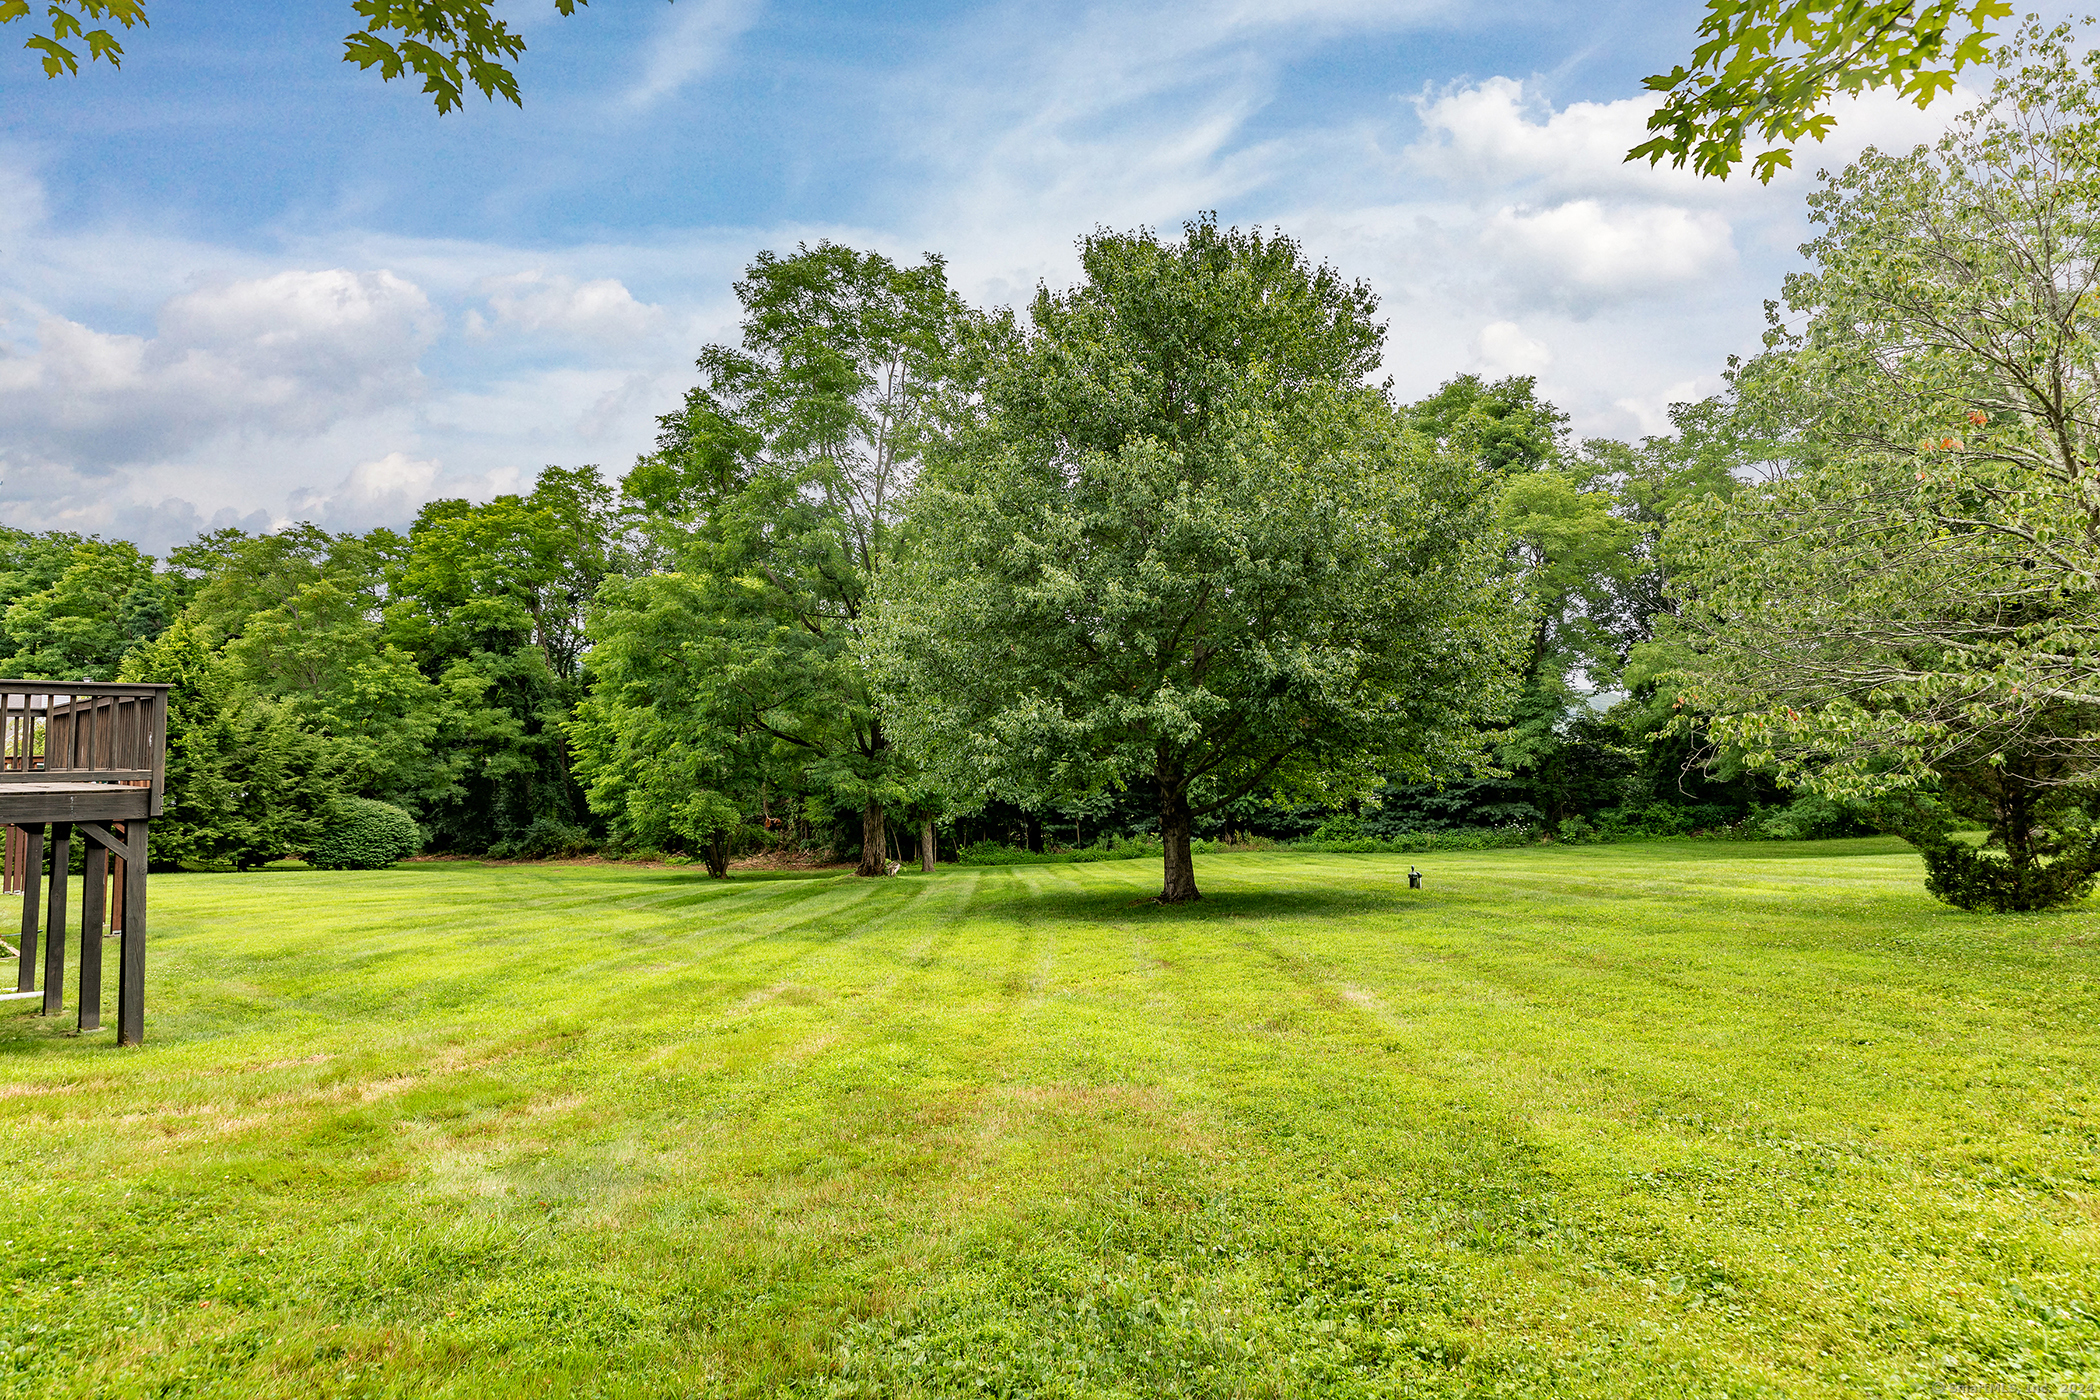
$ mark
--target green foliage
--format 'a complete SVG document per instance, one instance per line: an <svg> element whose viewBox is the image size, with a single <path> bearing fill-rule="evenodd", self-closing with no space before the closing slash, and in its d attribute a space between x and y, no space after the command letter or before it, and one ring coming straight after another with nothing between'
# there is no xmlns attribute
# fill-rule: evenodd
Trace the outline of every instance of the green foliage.
<svg viewBox="0 0 2100 1400"><path fill-rule="evenodd" d="M1647 78L1648 89L1668 94L1648 122L1651 138L1632 149L1626 159L1691 165L1699 174L1724 178L1743 161L1746 137L1784 143L1757 154L1751 168L1762 182L1792 164L1790 145L1806 136L1821 142L1836 122L1828 110L1834 99L1890 85L1921 109L1953 89L1960 70L1989 59L1992 33L1983 26L2014 14L2005 0L1708 0L1691 66Z"/></svg>
<svg viewBox="0 0 2100 1400"><path fill-rule="evenodd" d="M672 829L711 839L758 805L764 787L862 812L863 874L882 874L886 812L921 795L890 740L860 654L871 592L896 553L898 504L913 478L928 429L924 410L961 312L938 258L903 268L878 255L824 242L785 258L761 253L735 287L744 311L740 344L710 346L697 361L706 378L664 422L658 450L622 484L629 497L653 510L657 542L675 569L627 590L608 590L592 630L605 683L579 720L596 810L610 813L646 792L711 794L650 804L652 815L628 820L628 836L655 845ZM676 613L680 637L664 637L659 619Z"/></svg>
<svg viewBox="0 0 2100 1400"><path fill-rule="evenodd" d="M2087 809L2085 794L2028 786L2017 772L1989 769L1955 773L1933 794L1906 793L1880 800L1874 809L1878 823L1898 833L1919 850L1926 867L1928 892L1961 909L2002 913L2049 909L2080 902L2090 894L2100 869L2100 832ZM1964 839L1957 828L1981 815L1999 815L1981 846ZM2010 821L2000 809L2011 805Z"/></svg>
<svg viewBox="0 0 2100 1400"><path fill-rule="evenodd" d="M1715 833L1731 824L1737 813L1720 804L1680 804L1652 800L1604 809L1594 815L1599 839L1656 839Z"/></svg>
<svg viewBox="0 0 2100 1400"><path fill-rule="evenodd" d="M1850 801L1915 791L1943 791L1986 823L2019 882L2042 880L2034 814L2100 776L2100 676L2091 659L2100 630L2100 548L2089 481L2100 370L2100 324L2092 298L2061 293L2100 277L2100 251L2089 235L2100 200L2100 147L2091 116L2100 97L2100 56L2071 54L2069 31L2027 26L2011 46L1989 100L1961 117L1939 146L1896 157L1869 152L1810 201L1821 235L1807 247L1812 268L1787 280L1785 320L1776 306L1765 353L1734 376L1738 412L1760 431L1775 469L1762 482L1684 510L1668 533L1686 606L1662 675L1685 710L1712 714L1710 733L1793 786Z"/></svg>
<svg viewBox="0 0 2100 1400"><path fill-rule="evenodd" d="M1927 869L1926 888L1933 895L1965 910L2003 913L2056 908L2082 901L2092 892L2100 865L2100 841L2089 840L2084 849L2068 852L2050 860L2021 863L1993 855L1951 838L1927 839L1917 841Z"/></svg>
<svg viewBox="0 0 2100 1400"><path fill-rule="evenodd" d="M421 511L404 547L385 564L384 633L440 691L447 742L460 763L452 786L420 803L437 847L478 851L511 842L538 820L573 826L587 816L583 793L572 777L564 725L588 688L584 672L586 610L604 580L635 567L629 530L597 469L548 467L527 496L504 495L480 506L459 499L433 502Z"/></svg>
<svg viewBox="0 0 2100 1400"><path fill-rule="evenodd" d="M381 614L386 602L386 568L408 550L407 542L389 531L333 536L307 523L230 545L225 561L197 591L189 608L204 636L221 647L235 681L249 693L280 704L307 730L329 739L339 757L347 788L420 808L456 795L470 757L459 740L487 726L476 709L479 675L458 676L448 688L424 675L414 656L387 637Z"/></svg>
<svg viewBox="0 0 2100 1400"><path fill-rule="evenodd" d="M120 68L124 50L116 35L106 28L86 29L85 23L107 19L115 21L125 29L146 24L143 0L44 0L46 33L30 35L23 47L41 55L41 64L48 79L78 72L79 51L71 46L74 41L85 45L89 61L101 60ZM0 25L30 18L34 12L33 0L0 0Z"/></svg>
<svg viewBox="0 0 2100 1400"><path fill-rule="evenodd" d="M1429 396L1406 407L1408 424L1459 453L1476 457L1491 473L1516 476L1552 465L1561 455L1569 415L1539 396L1533 376L1512 376L1490 383L1471 373L1456 376Z"/></svg>
<svg viewBox="0 0 2100 1400"><path fill-rule="evenodd" d="M586 828L543 815L515 835L490 847L489 854L500 859L543 859L584 855L595 850L598 844Z"/></svg>
<svg viewBox="0 0 2100 1400"><path fill-rule="evenodd" d="M371 799L342 798L329 809L323 828L306 852L307 863L326 870L372 870L384 868L418 851L424 837L412 816L398 807Z"/></svg>
<svg viewBox="0 0 2100 1400"><path fill-rule="evenodd" d="M166 624L166 609L150 558L128 542L56 536L51 543L70 542L63 567L46 587L13 598L0 618L13 653L0 659L0 673L29 678L110 680L127 650L157 634ZM49 567L48 555L44 561L21 560L29 577Z"/></svg>
<svg viewBox="0 0 2100 1400"><path fill-rule="evenodd" d="M1361 818L1351 813L1343 812L1330 816L1315 829L1310 839L1316 842L1345 842L1363 839L1365 834Z"/></svg>
<svg viewBox="0 0 2100 1400"><path fill-rule="evenodd" d="M1359 854L1409 854L1445 851L1471 851L1501 849L1530 845L1538 839L1538 829L1527 824L1513 823L1497 827L1474 827L1412 832L1381 838L1367 836L1324 839L1317 833L1310 838L1288 843L1286 849L1295 851Z"/></svg>
<svg viewBox="0 0 2100 1400"><path fill-rule="evenodd" d="M684 574L667 573L611 580L600 593L592 615L593 665L599 681L567 727L577 772L591 810L606 817L615 844L623 847L705 849L711 852L757 803L774 735L757 725L741 733L724 723L719 686L736 683L732 655L716 624L707 585Z"/></svg>
<svg viewBox="0 0 2100 1400"><path fill-rule="evenodd" d="M1743 835L1772 840L1815 840L1872 834L1879 829L1869 812L1852 804L1840 803L1818 793L1802 793L1785 806L1760 813L1747 822Z"/></svg>
<svg viewBox="0 0 2100 1400"><path fill-rule="evenodd" d="M612 491L593 468L547 467L528 496L500 495L483 505L455 499L432 502L422 509L387 577L391 600L386 611L389 638L429 666L481 654L536 649L554 675L571 682L580 675L585 644L585 614L591 599L604 579L627 568L624 533Z"/></svg>
<svg viewBox="0 0 2100 1400"><path fill-rule="evenodd" d="M204 870L252 869L304 848L319 834L327 812L341 794L340 757L325 739L303 729L283 707L266 702L243 704L227 667L188 622L180 619L160 637L135 649L126 656L120 678L169 684L164 813L153 822L151 848L155 865Z"/></svg>
<svg viewBox="0 0 2100 1400"><path fill-rule="evenodd" d="M410 73L421 78L440 115L458 107L469 84L492 101L499 95L521 106L516 78L507 65L516 62L527 48L523 37L493 13L494 0L354 0L350 8L365 26L344 38L344 59L366 70L377 67L384 82ZM23 47L39 54L46 77L77 73L81 54L75 44L85 45L88 61L101 60L120 68L124 50L116 35L107 28L86 29L85 22L109 19L126 29L147 24L144 0L43 0L45 32L32 34ZM0 0L0 25L32 17L35 7L31 0ZM558 13L568 17L589 0L553 0Z"/></svg>
<svg viewBox="0 0 2100 1400"><path fill-rule="evenodd" d="M1334 818L1310 836L1286 842L1191 839L1191 855L1228 855L1260 850L1353 854L1414 854L1444 851L1471 851L1512 848L1532 844L1537 838L1536 829L1522 824L1414 832L1388 837L1364 836L1359 822L1352 818ZM1130 837L1107 837L1089 846L1034 852L995 841L979 841L960 848L957 863L968 866L1089 863L1107 860L1161 859L1166 845L1156 833Z"/></svg>
<svg viewBox="0 0 2100 1400"><path fill-rule="evenodd" d="M945 791L1036 806L1149 781L1158 787L1169 901L1197 895L1183 852L1193 819L1256 791L1339 801L1370 791L1394 769L1422 774L1467 761L1474 718L1498 702L1511 637L1510 589L1492 577L1499 554L1478 471L1407 430L1380 392L1362 387L1381 338L1370 291L1304 259L1295 244L1202 221L1174 246L1147 234L1095 234L1081 249L1086 282L1066 293L1038 295L1029 328L987 359L979 410L956 424L912 503L913 552L893 570L871 638L893 700L893 726Z"/></svg>

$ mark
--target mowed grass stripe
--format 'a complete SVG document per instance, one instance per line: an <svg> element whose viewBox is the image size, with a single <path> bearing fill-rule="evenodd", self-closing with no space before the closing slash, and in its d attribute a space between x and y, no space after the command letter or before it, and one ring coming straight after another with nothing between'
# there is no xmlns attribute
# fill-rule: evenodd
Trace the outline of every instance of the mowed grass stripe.
<svg viewBox="0 0 2100 1400"><path fill-rule="evenodd" d="M1199 857L1204 903L1162 910L1149 862L712 882L693 872L433 864L361 876L290 873L155 880L151 1044L124 1053L20 1010L0 1014L0 1155L16 1187L0 1393L260 1395L1912 1395L1934 1387L2100 1379L2094 1079L2100 1060L2092 913L1986 920L1933 905L1901 847L1872 842L1773 848L1681 844L1427 856Z"/></svg>

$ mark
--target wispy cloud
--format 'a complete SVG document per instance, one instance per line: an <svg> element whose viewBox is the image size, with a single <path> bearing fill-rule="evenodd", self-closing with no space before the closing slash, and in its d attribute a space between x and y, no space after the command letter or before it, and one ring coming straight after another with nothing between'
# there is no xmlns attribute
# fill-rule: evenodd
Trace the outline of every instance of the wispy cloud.
<svg viewBox="0 0 2100 1400"><path fill-rule="evenodd" d="M764 8L763 0L687 0L675 6L648 45L648 57L639 78L624 96L629 107L645 107L681 89L684 85L718 71L738 39L756 23Z"/></svg>

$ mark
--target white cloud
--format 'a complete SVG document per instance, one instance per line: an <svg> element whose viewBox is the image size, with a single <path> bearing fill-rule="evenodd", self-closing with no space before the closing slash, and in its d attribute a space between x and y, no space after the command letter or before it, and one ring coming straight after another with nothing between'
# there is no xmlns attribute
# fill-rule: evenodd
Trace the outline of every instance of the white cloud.
<svg viewBox="0 0 2100 1400"><path fill-rule="evenodd" d="M1424 135L1404 152L1416 168L1457 184L1489 188L1536 181L1564 191L1596 192L1606 187L1647 192L1697 189L1697 178L1683 172L1627 163L1624 153L1644 138L1645 121L1660 99L1650 95L1607 103L1578 102L1556 112L1527 97L1523 81L1497 76L1475 85L1450 88L1433 97L1425 93L1415 104Z"/></svg>
<svg viewBox="0 0 2100 1400"><path fill-rule="evenodd" d="M57 316L37 324L35 350L0 359L0 420L9 424L0 457L11 462L59 461L88 473L177 454L223 435L315 433L350 415L413 398L420 388L417 359L436 334L437 318L421 289L389 272L285 271L264 278L199 287L162 305L155 337L105 333Z"/></svg>
<svg viewBox="0 0 2100 1400"><path fill-rule="evenodd" d="M481 280L477 288L486 298L490 313L485 319L479 311L469 312L469 333L486 336L498 329L511 329L527 334L551 334L618 343L653 334L666 320L663 308L639 303L618 279L602 278L579 283L569 276L534 271Z"/></svg>
<svg viewBox="0 0 2100 1400"><path fill-rule="evenodd" d="M1835 103L1836 129L1827 143L1804 142L1795 148L1796 169L1781 172L1769 187L1742 170L1725 181L1700 177L1687 168L1625 159L1629 149L1647 139L1646 122L1661 100L1653 93L1607 102L1575 102L1555 111L1513 77L1494 77L1475 84L1457 84L1415 100L1423 134L1402 152L1411 167L1462 188L1481 190L1523 186L1535 199L1561 195L1632 198L1715 206L1768 207L1773 193L1799 191L1819 166L1841 166L1869 145L1900 149L1935 138L1952 116L1976 100L1965 87L1923 112L1886 90Z"/></svg>
<svg viewBox="0 0 2100 1400"><path fill-rule="evenodd" d="M1800 197L1818 163L1838 165L1866 139L1897 146L1930 135L1948 116L1873 97L1841 112L1839 135L1769 187L1624 164L1654 99L1550 104L1535 81L1502 76L1408 96L1369 89L1301 103L1292 80L1340 43L1445 23L1445 0L1195 0L1182 6L1085 4L1048 24L1039 6L996 0L946 23L909 63L820 74L851 89L856 123L831 153L814 118L807 161L751 197L706 173L720 154L652 127L664 180L692 180L698 207L852 209L834 219L657 229L592 237L416 238L352 225L350 214L301 215L221 245L165 234L173 219L58 222L31 167L0 152L0 517L10 524L114 528L162 545L195 524L316 517L337 528L404 524L424 499L518 489L546 462L619 466L652 442L655 416L674 408L702 343L735 334L730 282L755 251L830 237L907 260L938 250L973 301L1014 303L1078 276L1073 242L1095 225L1174 227L1200 209L1281 228L1382 292L1392 324L1386 366L1410 398L1462 369L1535 374L1585 433L1654 431L1669 400L1757 341L1760 311L1801 238ZM629 140L637 111L706 78L762 17L761 0L678 0L609 104ZM547 189L480 191L491 209L535 208ZM856 185L843 163L873 150L873 176ZM566 167L552 159L534 171L552 189Z"/></svg>
<svg viewBox="0 0 2100 1400"><path fill-rule="evenodd" d="M523 474L514 470L495 473L472 480L444 479L440 461L413 458L398 450L353 467L334 488L324 491L306 487L292 492L287 499L288 516L273 522L279 526L294 520L309 520L335 531L362 532L380 526L400 527L424 504L439 497L452 495L480 498L521 489Z"/></svg>
<svg viewBox="0 0 2100 1400"><path fill-rule="evenodd" d="M26 165L12 158L9 152L0 149L0 238L12 239L24 234L42 222L45 215L45 194L42 183ZM16 250L5 249L11 256Z"/></svg>
<svg viewBox="0 0 2100 1400"><path fill-rule="evenodd" d="M1473 367L1492 376L1537 375L1553 364L1553 353L1545 343L1526 334L1516 323L1498 320L1485 326L1472 342L1471 351Z"/></svg>
<svg viewBox="0 0 2100 1400"><path fill-rule="evenodd" d="M1505 277L1533 292L1576 305L1590 305L1599 297L1619 298L1667 294L1679 284L1715 276L1732 268L1736 259L1730 224L1714 213L1667 206L1612 207L1591 198L1539 210L1505 206L1486 222L1484 232L1492 251L1505 262Z"/></svg>
<svg viewBox="0 0 2100 1400"><path fill-rule="evenodd" d="M1643 398L1623 398L1616 401L1614 406L1630 416L1641 436L1664 436L1672 431L1668 410L1674 404L1698 401L1721 390L1722 382L1717 376L1701 376L1671 384Z"/></svg>

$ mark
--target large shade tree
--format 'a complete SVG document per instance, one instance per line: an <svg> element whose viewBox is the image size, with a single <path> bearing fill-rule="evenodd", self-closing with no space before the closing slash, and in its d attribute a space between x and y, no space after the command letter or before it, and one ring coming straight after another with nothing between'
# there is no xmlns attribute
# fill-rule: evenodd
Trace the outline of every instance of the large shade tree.
<svg viewBox="0 0 2100 1400"><path fill-rule="evenodd" d="M2100 771L2100 122L2100 55L2073 56L2067 31L2026 29L1990 96L1935 147L1897 156L1870 152L1814 197L1810 270L1790 278L1764 354L1735 377L1741 413L1773 436L1771 479L1685 513L1670 535L1684 606L1682 637L1696 652L1685 699L1715 714L1712 731L1795 782L1838 797L1890 799L1890 819L1925 848L1935 890L1959 902L2001 907L2045 906L2081 891L2100 858L2083 811ZM1948 810L1986 822L2003 858L1987 858L1947 839Z"/></svg>
<svg viewBox="0 0 2100 1400"><path fill-rule="evenodd" d="M1097 233L1082 244L1085 281L1066 293L1040 292L1025 327L993 328L971 394L957 396L951 438L931 460L910 514L913 545L887 579L874 648L900 736L947 788L1030 804L1137 784L1155 787L1166 850L1163 901L1198 898L1190 852L1191 820L1256 792L1341 801L1373 791L1394 771L1424 775L1464 763L1480 716L1497 702L1525 626L1499 559L1487 474L1408 431L1381 389L1367 385L1383 340L1371 291L1307 260L1293 242L1202 220L1177 244L1146 234Z"/></svg>

